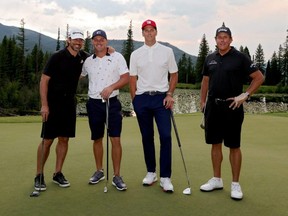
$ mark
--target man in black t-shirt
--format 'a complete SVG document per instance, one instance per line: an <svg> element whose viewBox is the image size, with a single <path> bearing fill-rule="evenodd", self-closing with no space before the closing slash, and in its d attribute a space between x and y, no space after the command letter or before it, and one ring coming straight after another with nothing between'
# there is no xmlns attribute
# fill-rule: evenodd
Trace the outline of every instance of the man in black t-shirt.
<svg viewBox="0 0 288 216"><path fill-rule="evenodd" d="M67 39L67 47L53 54L47 63L42 74L40 84L41 112L43 123L41 136L43 141L38 145L37 158L37 167L36 176L34 180L34 189L43 191L46 190L46 186L43 173L45 163L49 155L50 148L55 138L59 138L56 147L56 161L55 172L53 176L53 181L61 187L69 187L70 183L67 181L62 173L62 169L68 149L68 142L70 137L75 137L76 115L76 102L75 95L83 63L89 54L82 50L84 39L84 35L82 31L76 30L71 30Z"/></svg>
<svg viewBox="0 0 288 216"><path fill-rule="evenodd" d="M223 159L222 148L222 143L231 150L229 157L232 171L231 198L240 200L244 197L239 183L239 179L242 159L242 154L240 149L241 129L244 118L243 104L259 87L263 83L264 78L261 72L251 61L246 55L238 51L230 45L232 42L232 35L230 29L226 27L223 22L223 26L217 29L215 38L217 46L217 51L207 56L202 72L203 76L201 87L201 100L200 104L205 116L205 135L206 143L212 145L211 152L213 171L213 177L206 183L200 186L200 191L211 191L223 188L223 182L221 176L221 164ZM243 85L248 76L251 78L251 82L245 93L243 93Z"/></svg>

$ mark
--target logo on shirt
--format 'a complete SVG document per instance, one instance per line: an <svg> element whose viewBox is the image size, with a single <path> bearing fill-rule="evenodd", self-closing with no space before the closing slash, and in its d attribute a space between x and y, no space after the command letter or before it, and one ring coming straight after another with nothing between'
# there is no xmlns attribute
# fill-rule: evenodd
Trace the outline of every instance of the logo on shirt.
<svg viewBox="0 0 288 216"><path fill-rule="evenodd" d="M255 68L256 66L255 62L254 64L253 62L250 66L250 68Z"/></svg>
<svg viewBox="0 0 288 216"><path fill-rule="evenodd" d="M213 60L209 62L208 65L217 65L217 62L214 60Z"/></svg>

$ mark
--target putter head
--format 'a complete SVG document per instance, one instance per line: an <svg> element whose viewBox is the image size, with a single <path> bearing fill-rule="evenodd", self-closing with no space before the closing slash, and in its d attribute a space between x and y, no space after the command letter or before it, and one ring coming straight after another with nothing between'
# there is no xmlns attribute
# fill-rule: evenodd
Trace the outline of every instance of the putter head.
<svg viewBox="0 0 288 216"><path fill-rule="evenodd" d="M190 195L191 193L191 188L187 188L183 190L183 194L186 195Z"/></svg>
<svg viewBox="0 0 288 216"><path fill-rule="evenodd" d="M200 126L202 129L205 129L205 127L204 123L201 123Z"/></svg>
<svg viewBox="0 0 288 216"><path fill-rule="evenodd" d="M38 197L40 194L40 192L38 191L33 191L30 195L30 197Z"/></svg>
<svg viewBox="0 0 288 216"><path fill-rule="evenodd" d="M104 193L107 193L108 191L107 187L105 185L104 189Z"/></svg>

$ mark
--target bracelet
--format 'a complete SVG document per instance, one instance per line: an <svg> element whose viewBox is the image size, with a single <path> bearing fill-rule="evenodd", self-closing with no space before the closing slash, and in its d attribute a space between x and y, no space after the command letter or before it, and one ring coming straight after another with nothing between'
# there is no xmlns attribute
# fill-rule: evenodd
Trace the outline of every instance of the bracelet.
<svg viewBox="0 0 288 216"><path fill-rule="evenodd" d="M173 93L171 92L167 92L166 95L171 95L169 96L173 97Z"/></svg>

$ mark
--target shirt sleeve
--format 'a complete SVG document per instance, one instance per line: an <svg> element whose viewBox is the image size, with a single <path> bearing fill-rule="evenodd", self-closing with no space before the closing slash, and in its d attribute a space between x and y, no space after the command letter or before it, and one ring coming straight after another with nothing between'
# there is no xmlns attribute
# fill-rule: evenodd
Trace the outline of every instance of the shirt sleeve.
<svg viewBox="0 0 288 216"><path fill-rule="evenodd" d="M119 52L118 57L118 70L120 75L122 75L130 71L128 70L130 69L128 69L126 61L124 57Z"/></svg>
<svg viewBox="0 0 288 216"><path fill-rule="evenodd" d="M169 73L174 73L178 72L178 68L175 58L174 54L172 49L170 47L169 51L170 49L169 54Z"/></svg>
<svg viewBox="0 0 288 216"><path fill-rule="evenodd" d="M82 69L81 76L85 76L83 77L87 76L88 72L87 71L87 65L86 67L87 63L87 59L88 60L87 58L83 64Z"/></svg>
<svg viewBox="0 0 288 216"><path fill-rule="evenodd" d="M57 53L56 53L52 55L49 59L47 63L44 68L43 73L44 74L50 77L54 76L53 75L57 70L58 63L59 57Z"/></svg>
<svg viewBox="0 0 288 216"><path fill-rule="evenodd" d="M137 76L138 72L137 74L136 58L137 59L135 55L136 55L135 51L133 52L132 53L130 57L130 67L129 65L130 72L130 76Z"/></svg>

